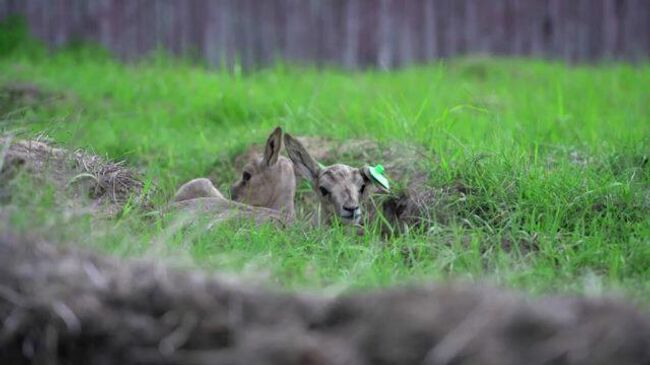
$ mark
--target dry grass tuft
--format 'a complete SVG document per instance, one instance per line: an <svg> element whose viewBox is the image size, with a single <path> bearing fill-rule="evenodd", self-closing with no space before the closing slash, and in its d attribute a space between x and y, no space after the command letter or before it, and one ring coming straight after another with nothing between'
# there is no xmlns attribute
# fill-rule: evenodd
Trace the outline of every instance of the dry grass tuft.
<svg viewBox="0 0 650 365"><path fill-rule="evenodd" d="M7 182L13 178L19 173L24 173L34 178L37 185L45 183L53 185L60 196L58 200L62 205L74 204L80 206L90 207L95 214L113 216L121 210L125 203L131 199L137 204L146 203L147 197L142 197L144 184L134 171L126 167L123 162L114 162L81 150L71 151L56 147L42 140L13 140L9 137L0 137L0 150L4 150L0 173L0 180ZM2 195L10 198L11 191L2 191Z"/></svg>

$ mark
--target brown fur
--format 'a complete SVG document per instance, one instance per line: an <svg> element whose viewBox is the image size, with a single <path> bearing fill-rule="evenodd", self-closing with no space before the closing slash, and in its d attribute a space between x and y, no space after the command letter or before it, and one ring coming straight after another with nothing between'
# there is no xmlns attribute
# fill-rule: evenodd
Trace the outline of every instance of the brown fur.
<svg viewBox="0 0 650 365"><path fill-rule="evenodd" d="M212 183L209 179L205 178L194 179L180 187L173 200L172 207L201 216L209 215L214 223L234 217L242 218L247 217L252 218L255 223L272 222L287 222L292 220L294 216L295 177L292 163L287 159L279 155L282 145L282 130L278 127L272 132L267 141L264 156L253 158L246 166L239 181L231 187L232 200L226 199Z"/></svg>
<svg viewBox="0 0 650 365"><path fill-rule="evenodd" d="M196 178L181 186L176 193L172 201L176 202L185 201L201 197L204 198L216 198L225 199L222 195L209 179L205 178Z"/></svg>
<svg viewBox="0 0 650 365"><path fill-rule="evenodd" d="M292 162L285 157L279 155L282 147L282 130L277 128L268 138L263 156L255 157L244 166L242 174L238 181L231 186L230 192L233 200L253 206L270 208L281 212L289 216L294 217L294 201L296 184Z"/></svg>

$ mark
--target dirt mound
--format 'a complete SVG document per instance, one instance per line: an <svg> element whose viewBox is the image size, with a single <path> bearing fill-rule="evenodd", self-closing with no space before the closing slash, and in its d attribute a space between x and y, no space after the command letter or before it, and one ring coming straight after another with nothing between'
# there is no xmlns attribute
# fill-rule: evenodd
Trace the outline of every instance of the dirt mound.
<svg viewBox="0 0 650 365"><path fill-rule="evenodd" d="M446 222L448 218L442 208L450 197L458 195L457 187L435 188L428 184L431 163L436 157L420 146L396 143L384 144L369 140L355 139L340 141L319 137L304 137L297 137L315 159L324 164L345 163L353 166L372 165L380 163L384 166L393 186L391 193L375 195L374 204L369 204L368 210L371 222L380 211L383 217L380 221L385 232L401 232L414 228L425 228L437 222ZM298 189L296 197L296 206L299 214L312 211L316 205L316 196L307 189ZM232 164L236 171L240 171L252 157L262 153L263 144L253 145L241 154L235 157ZM211 174L215 179L218 174Z"/></svg>
<svg viewBox="0 0 650 365"><path fill-rule="evenodd" d="M514 294L491 289L459 285L393 289L329 299L279 293L236 283L194 272L181 272L145 262L122 262L90 253L12 237L6 234L0 237L0 316L3 326L0 336L0 359L1 363L131 364L506 364L648 364L650 360L650 319L624 303L600 299L548 298L529 300Z"/></svg>
<svg viewBox="0 0 650 365"><path fill-rule="evenodd" d="M96 155L79 150L71 151L61 148L54 147L46 142L34 140L18 140L14 141L9 137L0 137L0 198L6 203L11 200L12 190L10 182L18 173L23 172L36 179L36 183L48 183L54 186L60 205L72 205L78 207L91 208L92 212L101 215L113 215L119 212L126 201L130 198L134 198L136 203L141 198L143 186L142 182L133 171L125 167L123 163L109 161Z"/></svg>

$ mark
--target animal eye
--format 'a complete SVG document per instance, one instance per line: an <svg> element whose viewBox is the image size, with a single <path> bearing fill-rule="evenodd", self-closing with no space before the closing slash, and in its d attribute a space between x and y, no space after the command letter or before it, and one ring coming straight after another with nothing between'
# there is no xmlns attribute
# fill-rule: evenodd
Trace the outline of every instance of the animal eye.
<svg viewBox="0 0 650 365"><path fill-rule="evenodd" d="M245 182L246 182L251 179L251 174L247 172L243 172L242 176L242 180Z"/></svg>
<svg viewBox="0 0 650 365"><path fill-rule="evenodd" d="M327 196L329 193L329 191L325 188L321 186L320 189L319 187L321 193L323 196Z"/></svg>

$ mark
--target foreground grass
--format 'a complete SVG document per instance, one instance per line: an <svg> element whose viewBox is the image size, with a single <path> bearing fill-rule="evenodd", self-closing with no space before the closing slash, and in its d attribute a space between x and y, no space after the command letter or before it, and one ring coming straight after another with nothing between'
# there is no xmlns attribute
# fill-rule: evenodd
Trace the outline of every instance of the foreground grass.
<svg viewBox="0 0 650 365"><path fill-rule="evenodd" d="M24 81L66 96L59 100L26 107L3 105L0 128L27 136L44 133L67 147L89 149L141 168L145 177L160 186L154 205L162 206L180 183L219 168L221 189L225 188L236 173L222 162L252 143L262 141L273 126L281 125L292 134L375 139L384 143L416 143L427 149L432 157L424 162L430 171L430 185L442 188L461 182L471 192L448 207L453 218L426 231L385 239L374 232L352 238L339 228L315 230L299 224L285 232L230 224L209 232L180 231L136 208L126 210L118 220L96 222L87 217L71 217L54 208L51 190L26 188L11 201L21 208L10 217L14 229L40 233L56 241L84 242L121 256L146 256L244 275L264 275L283 286L295 288L331 288L382 286L397 282L449 278L490 281L536 293L551 291L590 292L616 289L648 302L650 294L650 65L571 66L530 60L460 60L395 72L348 73L281 66L244 75L236 72L210 71L158 58L128 67L78 50L45 57L19 53L0 59L0 84Z"/></svg>

